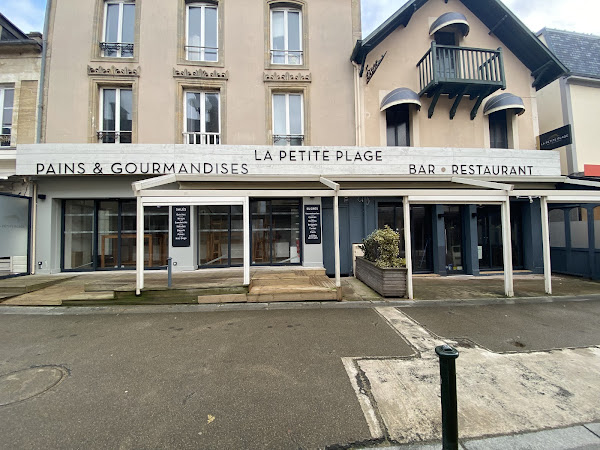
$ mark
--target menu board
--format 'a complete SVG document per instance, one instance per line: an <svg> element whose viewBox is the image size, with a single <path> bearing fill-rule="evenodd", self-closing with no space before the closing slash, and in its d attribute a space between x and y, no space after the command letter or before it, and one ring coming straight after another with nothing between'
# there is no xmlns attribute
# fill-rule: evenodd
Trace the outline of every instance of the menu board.
<svg viewBox="0 0 600 450"><path fill-rule="evenodd" d="M172 247L190 247L190 206L172 206Z"/></svg>
<svg viewBox="0 0 600 450"><path fill-rule="evenodd" d="M304 205L305 229L305 244L321 244L321 205Z"/></svg>

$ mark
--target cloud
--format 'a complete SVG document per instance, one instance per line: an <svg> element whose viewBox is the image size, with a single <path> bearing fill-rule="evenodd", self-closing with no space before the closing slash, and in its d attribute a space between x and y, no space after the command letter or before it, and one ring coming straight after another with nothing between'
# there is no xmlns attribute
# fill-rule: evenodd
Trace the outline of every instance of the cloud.
<svg viewBox="0 0 600 450"><path fill-rule="evenodd" d="M513 11L525 25L535 32L546 26L547 27L586 33L600 34L600 1L595 0L503 0L507 7ZM362 0L362 20L363 36L366 36L396 11L405 4L407 0Z"/></svg>
<svg viewBox="0 0 600 450"><path fill-rule="evenodd" d="M43 28L45 9L45 0L2 0L0 13L1 11L11 22L25 33L36 31L42 32Z"/></svg>

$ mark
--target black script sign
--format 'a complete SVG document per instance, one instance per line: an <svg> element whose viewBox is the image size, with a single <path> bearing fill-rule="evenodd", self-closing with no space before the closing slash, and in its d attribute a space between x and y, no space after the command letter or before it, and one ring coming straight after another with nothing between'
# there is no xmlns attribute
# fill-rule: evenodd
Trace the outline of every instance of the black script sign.
<svg viewBox="0 0 600 450"><path fill-rule="evenodd" d="M321 220L320 205L304 205L305 227L305 244L321 244Z"/></svg>
<svg viewBox="0 0 600 450"><path fill-rule="evenodd" d="M550 150L558 148L572 143L572 138L571 125L569 124L564 126L546 133L539 135L540 147L541 150Z"/></svg>
<svg viewBox="0 0 600 450"><path fill-rule="evenodd" d="M172 206L172 247L190 247L190 206Z"/></svg>
<svg viewBox="0 0 600 450"><path fill-rule="evenodd" d="M380 59L376 60L371 68L370 69L367 65L366 74L366 84L368 84L374 75L378 68L381 63L385 57L387 53L387 50L381 57Z"/></svg>

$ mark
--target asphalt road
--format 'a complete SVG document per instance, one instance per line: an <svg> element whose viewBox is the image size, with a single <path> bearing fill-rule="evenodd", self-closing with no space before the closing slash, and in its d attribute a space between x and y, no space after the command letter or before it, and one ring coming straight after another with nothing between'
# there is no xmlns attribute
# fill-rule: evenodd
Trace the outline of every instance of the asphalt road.
<svg viewBox="0 0 600 450"><path fill-rule="evenodd" d="M33 366L58 365L70 372L61 382L42 394L24 401L0 407L0 448L11 448L314 448L367 440L370 436L364 416L340 358L350 356L408 356L413 350L371 309L305 310L250 311L174 314L75 315L55 316L29 315L0 315L0 376Z"/></svg>
<svg viewBox="0 0 600 450"><path fill-rule="evenodd" d="M401 308L401 311L409 316L436 335L451 338L467 338L488 349L497 352L548 350L557 348L595 346L600 344L600 300L579 301L525 304L445 307L425 307Z"/></svg>

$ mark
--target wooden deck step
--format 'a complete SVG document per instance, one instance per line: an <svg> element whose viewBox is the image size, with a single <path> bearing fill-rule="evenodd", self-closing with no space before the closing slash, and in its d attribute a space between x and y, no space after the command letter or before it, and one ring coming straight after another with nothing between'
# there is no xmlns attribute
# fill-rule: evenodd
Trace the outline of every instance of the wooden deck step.
<svg viewBox="0 0 600 450"><path fill-rule="evenodd" d="M247 302L247 294L243 293L239 293L237 294L232 294L210 295L202 295L198 296L198 304L207 304L230 303L243 303Z"/></svg>

